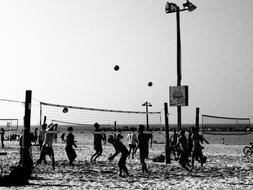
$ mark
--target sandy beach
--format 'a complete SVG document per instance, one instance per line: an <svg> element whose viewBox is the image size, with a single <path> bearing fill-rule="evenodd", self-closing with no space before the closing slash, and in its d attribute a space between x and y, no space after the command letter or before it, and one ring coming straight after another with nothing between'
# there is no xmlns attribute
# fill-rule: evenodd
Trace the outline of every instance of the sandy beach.
<svg viewBox="0 0 253 190"><path fill-rule="evenodd" d="M114 149L110 144L105 144L103 155L99 158L97 163L90 163L89 159L94 152L92 142L87 139L87 143L79 143L76 150L77 154L77 158L74 166L69 166L66 154L64 148L66 145L58 140L54 145L55 156L56 160L56 168L54 172L52 169L50 159L46 159L50 162L46 165L43 163L34 169L29 185L18 187L0 187L0 189L38 189L43 190L50 189L245 189L253 189L253 157L245 157L242 152L243 145L225 145L215 144L205 145L204 153L207 157L207 162L202 169L198 162L192 172L188 172L179 165L177 161L172 160L172 163L167 165L164 163L154 163L151 159L147 161L148 167L151 171L150 175L143 176L142 174L138 156L134 159L127 159L127 165L131 177L119 177L118 172L117 161L120 157L116 157L111 163L107 159L110 153L113 153ZM17 164L20 158L19 153L18 142L6 141L5 143L6 147L3 151L7 152L7 155L1 156L0 158L5 174L9 171L9 167ZM150 159L164 151L164 144L154 144L150 151ZM39 148L33 145L33 160L36 161L39 155Z"/></svg>

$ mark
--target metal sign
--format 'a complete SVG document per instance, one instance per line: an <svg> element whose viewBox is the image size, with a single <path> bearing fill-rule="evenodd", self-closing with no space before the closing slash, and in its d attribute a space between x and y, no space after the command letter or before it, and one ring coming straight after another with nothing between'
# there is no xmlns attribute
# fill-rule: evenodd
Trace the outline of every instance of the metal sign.
<svg viewBox="0 0 253 190"><path fill-rule="evenodd" d="M188 106L188 86L170 86L169 89L170 105L171 106Z"/></svg>

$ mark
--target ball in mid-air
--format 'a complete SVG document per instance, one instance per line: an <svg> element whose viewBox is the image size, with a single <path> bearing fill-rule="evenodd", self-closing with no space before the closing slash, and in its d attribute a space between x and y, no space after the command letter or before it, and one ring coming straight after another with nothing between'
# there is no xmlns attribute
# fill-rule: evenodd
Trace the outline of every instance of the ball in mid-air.
<svg viewBox="0 0 253 190"><path fill-rule="evenodd" d="M67 113L68 112L68 108L66 107L63 108L63 113Z"/></svg>
<svg viewBox="0 0 253 190"><path fill-rule="evenodd" d="M150 87L154 84L151 82L149 82L148 85Z"/></svg>
<svg viewBox="0 0 253 190"><path fill-rule="evenodd" d="M115 65L114 68L115 71L118 71L119 70L119 66L117 65Z"/></svg>

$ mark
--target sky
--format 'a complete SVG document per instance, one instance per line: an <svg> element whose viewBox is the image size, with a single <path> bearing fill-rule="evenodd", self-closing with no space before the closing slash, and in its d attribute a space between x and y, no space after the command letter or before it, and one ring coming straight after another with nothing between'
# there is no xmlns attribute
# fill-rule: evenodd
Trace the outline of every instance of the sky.
<svg viewBox="0 0 253 190"><path fill-rule="evenodd" d="M7 99L25 101L25 90L32 90L33 103L32 112L32 123L39 122L38 104L37 100L52 103L96 108L146 111L142 104L146 101L151 103L150 111L163 111L165 102L169 102L169 86L176 86L177 81L176 62L176 14L166 14L164 8L167 1L161 0L43 0L12 0L6 1L0 0L0 54L1 72L0 76L1 86L0 99ZM240 1L236 0L196 0L191 2L198 7L192 12L181 12L180 16L182 52L182 85L189 85L189 106L182 108L182 123L194 123L196 106L200 108L200 114L234 117L249 117L253 120L253 78L252 74L253 68L253 35L253 0ZM20 104L0 101L0 118L12 117L19 118L24 114L24 106ZM177 123L177 111L175 107L169 107L169 123ZM185 0L174 0L181 7ZM116 72L113 67L118 64L120 69ZM153 82L153 87L148 86L149 81Z"/></svg>

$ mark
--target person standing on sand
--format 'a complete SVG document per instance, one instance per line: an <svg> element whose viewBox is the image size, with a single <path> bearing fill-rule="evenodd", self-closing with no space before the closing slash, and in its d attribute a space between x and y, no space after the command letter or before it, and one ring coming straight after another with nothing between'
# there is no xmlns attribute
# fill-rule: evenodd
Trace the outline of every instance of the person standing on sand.
<svg viewBox="0 0 253 190"><path fill-rule="evenodd" d="M54 137L57 132L57 124L50 124L46 130L45 131L45 137L40 154L40 156L35 165L34 164L34 169L37 165L41 164L42 160L44 160L44 159L47 154L51 158L53 171L55 168L55 161L53 147L53 143Z"/></svg>
<svg viewBox="0 0 253 190"><path fill-rule="evenodd" d="M70 166L74 164L73 163L75 159L77 156L75 151L73 147L73 146L76 147L78 146L75 143L74 139L74 135L72 134L73 130L73 128L72 127L68 127L67 131L69 132L69 133L66 138L66 145L65 150L67 154L69 160L69 164Z"/></svg>
<svg viewBox="0 0 253 190"><path fill-rule="evenodd" d="M151 127L149 130L149 136L150 148L152 148L153 140L153 133Z"/></svg>
<svg viewBox="0 0 253 190"><path fill-rule="evenodd" d="M189 129L188 132L188 136L187 140L188 148L187 147L188 151L188 157L191 157L193 145L192 133L192 129Z"/></svg>
<svg viewBox="0 0 253 190"><path fill-rule="evenodd" d="M34 140L34 145L37 145L38 137L38 128L36 127L34 131L34 139L33 142Z"/></svg>
<svg viewBox="0 0 253 190"><path fill-rule="evenodd" d="M203 155L202 149L204 148L202 147L201 143L202 145L204 140L208 145L210 143L205 139L204 139L202 135L199 135L197 128L193 127L192 129L193 135L192 137L193 141L192 159L192 169L194 165L194 160L196 160L200 162L201 163L201 167L203 167L203 165L206 161L206 157L204 156Z"/></svg>
<svg viewBox="0 0 253 190"><path fill-rule="evenodd" d="M90 160L92 162L96 162L96 160L100 155L101 157L102 151L103 153L102 144L102 140L104 140L104 137L101 131L100 126L98 123L95 123L94 126L95 130L94 131L94 150L96 151L92 156Z"/></svg>
<svg viewBox="0 0 253 190"><path fill-rule="evenodd" d="M173 129L173 133L170 138L170 145L172 146L170 146L172 154L174 155L175 160L178 160L179 154L178 156L178 151L177 151L178 149L175 145L177 144L178 136L176 129Z"/></svg>
<svg viewBox="0 0 253 190"><path fill-rule="evenodd" d="M45 137L46 131L45 131L47 127L47 125L45 122L43 125L42 123L41 130L39 132L38 138L38 142L40 149L41 152L43 144ZM47 164L46 158L45 157L43 158L44 164Z"/></svg>
<svg viewBox="0 0 253 190"><path fill-rule="evenodd" d="M109 136L108 141L110 143L114 146L115 152L113 155L109 156L108 160L113 160L120 152L121 154L121 156L118 163L119 171L119 176L123 177L122 176L122 172L123 170L128 177L129 175L128 170L126 166L126 161L127 157L129 154L129 152L125 145L119 140L123 138L123 136L119 134L117 138L116 139L111 135Z"/></svg>
<svg viewBox="0 0 253 190"><path fill-rule="evenodd" d="M65 142L65 133L62 133L60 139L61 137L62 142Z"/></svg>
<svg viewBox="0 0 253 190"><path fill-rule="evenodd" d="M45 137L45 135L46 131L45 131L47 127L47 126L46 122L45 124L42 124L41 129L39 132L38 139L38 143L40 147L41 150Z"/></svg>
<svg viewBox="0 0 253 190"><path fill-rule="evenodd" d="M54 140L56 143L57 141L57 133L55 133ZM54 127L57 132L58 126L58 124L54 124Z"/></svg>
<svg viewBox="0 0 253 190"><path fill-rule="evenodd" d="M144 125L139 125L138 130L139 134L138 135L138 144L134 152L135 153L139 148L140 157L140 161L142 168L142 172L143 174L147 173L145 174L150 174L150 173L147 168L147 166L145 162L145 159L148 158L149 150L149 135L144 133L144 127L145 129Z"/></svg>
<svg viewBox="0 0 253 190"><path fill-rule="evenodd" d="M127 158L130 158L131 151L132 153L132 159L134 159L134 151L136 147L138 142L137 138L137 134L135 132L136 129L135 128L131 128L131 132L127 135L127 139L129 147L129 157Z"/></svg>
<svg viewBox="0 0 253 190"><path fill-rule="evenodd" d="M179 146L181 147L181 151L182 151L180 155L179 162L181 166L182 164L182 167L189 171L191 170L188 168L189 164L188 154L187 139L185 135L185 132L183 128L182 130L181 128L180 133L177 144L173 146L175 146L175 147Z"/></svg>
<svg viewBox="0 0 253 190"><path fill-rule="evenodd" d="M4 138L5 132L4 128L1 128L1 133L0 131L1 135L1 141L2 149L4 149Z"/></svg>

